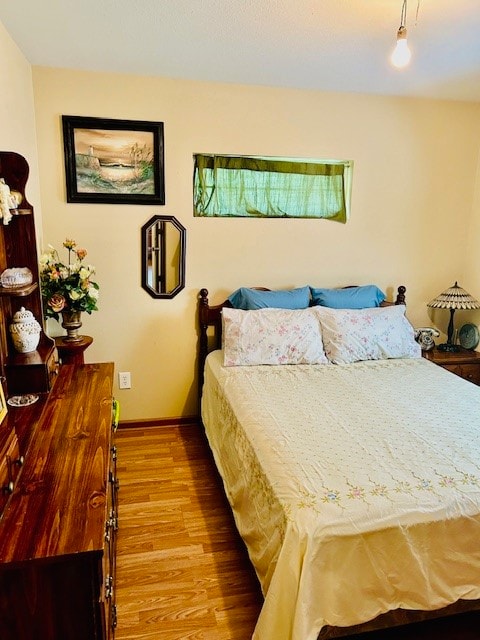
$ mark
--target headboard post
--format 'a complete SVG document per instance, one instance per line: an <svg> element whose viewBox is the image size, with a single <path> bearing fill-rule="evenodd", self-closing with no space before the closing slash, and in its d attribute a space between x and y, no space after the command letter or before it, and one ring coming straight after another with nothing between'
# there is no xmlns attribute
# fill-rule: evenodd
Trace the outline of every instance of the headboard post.
<svg viewBox="0 0 480 640"><path fill-rule="evenodd" d="M405 305L405 297L406 287L402 285L400 287L399 285L397 292L397 296L395 302L396 305Z"/></svg>
<svg viewBox="0 0 480 640"><path fill-rule="evenodd" d="M205 360L208 354L208 318L209 314L208 291L206 288L201 288L199 295L199 328L200 332L199 339L198 375L199 396L201 397L201 391L203 386L204 376L204 370Z"/></svg>

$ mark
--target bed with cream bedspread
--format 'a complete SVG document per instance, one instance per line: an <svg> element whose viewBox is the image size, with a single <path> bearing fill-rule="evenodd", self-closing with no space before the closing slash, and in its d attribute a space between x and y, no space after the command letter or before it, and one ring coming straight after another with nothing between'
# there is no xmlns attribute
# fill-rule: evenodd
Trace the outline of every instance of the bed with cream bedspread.
<svg viewBox="0 0 480 640"><path fill-rule="evenodd" d="M214 351L207 357L202 404L202 420L238 526L266 598L253 636L256 640L314 640L324 625L349 626L364 622L396 608L429 610L441 608L460 599L480 599L480 388L421 358L359 362L346 365L311 365L224 367L222 351Z"/></svg>

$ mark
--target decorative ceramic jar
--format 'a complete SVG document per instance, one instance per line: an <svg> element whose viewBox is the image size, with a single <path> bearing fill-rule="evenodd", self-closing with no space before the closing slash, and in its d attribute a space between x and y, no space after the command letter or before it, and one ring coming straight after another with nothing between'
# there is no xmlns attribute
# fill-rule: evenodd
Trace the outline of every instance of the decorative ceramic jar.
<svg viewBox="0 0 480 640"><path fill-rule="evenodd" d="M27 310L23 307L13 315L13 320L9 328L13 343L16 350L21 353L28 353L36 350L40 339L41 326L35 319L31 311Z"/></svg>

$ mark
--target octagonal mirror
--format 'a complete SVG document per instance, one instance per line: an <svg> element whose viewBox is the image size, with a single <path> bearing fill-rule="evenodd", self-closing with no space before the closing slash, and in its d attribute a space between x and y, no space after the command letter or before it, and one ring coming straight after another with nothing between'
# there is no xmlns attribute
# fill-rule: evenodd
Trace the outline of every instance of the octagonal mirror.
<svg viewBox="0 0 480 640"><path fill-rule="evenodd" d="M173 216L155 215L142 228L141 232L142 250L142 286L153 298L172 298L180 292L185 286L185 250L186 230L180 222Z"/></svg>

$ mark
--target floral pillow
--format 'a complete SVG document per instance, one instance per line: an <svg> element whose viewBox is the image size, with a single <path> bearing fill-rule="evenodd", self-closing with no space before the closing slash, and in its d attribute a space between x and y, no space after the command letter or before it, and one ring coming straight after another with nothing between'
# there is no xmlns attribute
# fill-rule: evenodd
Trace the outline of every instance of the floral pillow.
<svg viewBox="0 0 480 640"><path fill-rule="evenodd" d="M414 338L414 329L405 316L405 305L396 305L388 307L357 310L345 309L333 309L322 307L312 307L320 319L325 352L331 362L337 364L345 364L365 360L373 360L395 358L414 358L421 357L421 348Z"/></svg>
<svg viewBox="0 0 480 640"><path fill-rule="evenodd" d="M319 318L312 309L292 310L269 308L254 310L245 310L226 308L222 309L224 366L303 364L329 364L324 352Z"/></svg>

